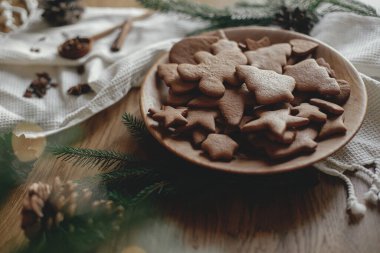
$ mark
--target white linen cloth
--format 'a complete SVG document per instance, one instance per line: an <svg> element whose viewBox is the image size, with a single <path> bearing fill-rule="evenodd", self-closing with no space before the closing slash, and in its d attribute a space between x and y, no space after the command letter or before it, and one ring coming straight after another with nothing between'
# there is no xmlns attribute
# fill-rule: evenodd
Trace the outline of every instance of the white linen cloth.
<svg viewBox="0 0 380 253"><path fill-rule="evenodd" d="M123 9L109 8L86 8L85 14L79 23L68 26L53 28L49 27L36 15L28 27L20 32L0 37L0 132L12 129L17 123L25 121L39 124L45 132L35 133L26 133L26 137L34 137L52 134L79 123L116 102L126 95L133 85L138 85L145 72L155 60L155 56L168 49L177 39L202 26L203 24L183 19L177 20L169 15L155 14L146 19L135 22L122 50L117 53L111 53L110 47L118 32L96 42L90 54L82 59L73 61L64 59L57 55L57 47L69 37L84 36L90 36L121 23L127 18L143 14L146 10L134 8ZM36 72L48 72L60 86L56 88L51 88L43 98L24 98L23 94L30 83L35 77ZM67 94L68 88L81 82L89 82L95 93L75 97ZM86 72L82 77L76 73L76 66L86 63ZM31 48L39 48L39 53L31 52Z"/></svg>

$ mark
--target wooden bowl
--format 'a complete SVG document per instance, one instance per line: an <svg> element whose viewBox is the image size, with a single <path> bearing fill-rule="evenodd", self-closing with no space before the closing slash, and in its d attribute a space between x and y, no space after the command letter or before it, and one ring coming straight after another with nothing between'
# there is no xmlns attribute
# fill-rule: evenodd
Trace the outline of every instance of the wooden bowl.
<svg viewBox="0 0 380 253"><path fill-rule="evenodd" d="M357 71L350 62L334 49L322 42L308 36L298 33L273 28L253 27L243 27L239 28L232 28L224 30L227 37L238 42L244 42L246 38L260 39L264 36L268 36L272 43L276 43L287 42L291 39L298 38L310 40L320 44L316 51L316 57L323 57L331 66L335 71L338 79L344 79L350 83L351 87L351 95L347 103L343 106L345 110L345 124L347 128L347 133L342 136L338 136L319 142L316 151L309 155L300 156L293 159L278 163L269 161L248 159L239 157L229 162L225 162L211 161L199 150L194 149L189 141L174 138L162 128L157 127L157 123L147 116L149 107L160 108L161 104L161 95L166 92L167 87L156 80L156 75L157 65L168 61L167 54L160 59L149 71L141 88L140 106L142 115L147 127L150 132L162 145L175 154L195 164L212 169L233 173L250 174L267 174L283 172L304 168L329 156L341 148L351 140L360 127L365 116L367 101L367 96L365 86ZM212 32L207 35L216 35L216 32Z"/></svg>

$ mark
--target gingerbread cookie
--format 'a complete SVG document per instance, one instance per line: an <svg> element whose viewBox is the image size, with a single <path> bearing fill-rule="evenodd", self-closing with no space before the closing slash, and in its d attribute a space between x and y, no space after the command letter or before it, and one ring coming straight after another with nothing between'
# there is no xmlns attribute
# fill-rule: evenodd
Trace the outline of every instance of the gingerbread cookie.
<svg viewBox="0 0 380 253"><path fill-rule="evenodd" d="M219 104L219 100L221 99L205 96L206 95L201 95L197 97L188 102L187 106L194 108L217 108Z"/></svg>
<svg viewBox="0 0 380 253"><path fill-rule="evenodd" d="M251 51L256 50L263 47L267 47L271 45L271 43L270 39L266 36L257 41L253 39L247 38L245 42L246 42L246 48Z"/></svg>
<svg viewBox="0 0 380 253"><path fill-rule="evenodd" d="M220 99L218 104L221 114L225 120L226 124L232 126L238 126L243 116L245 105L245 99L241 89L226 89L224 96Z"/></svg>
<svg viewBox="0 0 380 253"><path fill-rule="evenodd" d="M226 39L221 39L219 40L211 46L211 49L212 51L215 55L223 51L228 50L236 51L241 52L241 51L237 42Z"/></svg>
<svg viewBox="0 0 380 253"><path fill-rule="evenodd" d="M254 112L258 117L258 119L249 122L242 127L241 131L246 133L249 132L256 132L262 130L267 130L273 133L276 137L283 138L283 135L287 128L292 127L300 127L309 124L309 119L304 118L290 115L290 108L285 106L285 108L279 108L281 109L273 108L259 108Z"/></svg>
<svg viewBox="0 0 380 253"><path fill-rule="evenodd" d="M256 102L261 105L272 104L282 102L288 102L292 101L294 97L292 94L292 92L295 86L295 80L288 76L278 74L271 70L262 70L257 68L253 66L239 66L236 68L239 78L242 79L246 84L248 89L255 94Z"/></svg>
<svg viewBox="0 0 380 253"><path fill-rule="evenodd" d="M308 103L302 103L298 106L294 107L291 109L292 113L296 112L295 116L300 117L306 118L314 122L326 122L327 116L325 113L321 112L317 106L312 105Z"/></svg>
<svg viewBox="0 0 380 253"><path fill-rule="evenodd" d="M331 78L325 68L318 65L314 59L308 59L299 63L292 65L285 66L285 70L284 74L290 76L294 78L296 82L296 90L304 92L317 92L323 95L338 95L340 92L340 88L338 84L334 78Z"/></svg>
<svg viewBox="0 0 380 253"><path fill-rule="evenodd" d="M266 47L260 48L254 51L246 51L245 54L247 57L249 64L256 67L260 69L268 70L272 70L282 75L282 67L286 65L287 61L287 57L291 55L291 46L287 43L279 43L281 44L276 44Z"/></svg>
<svg viewBox="0 0 380 253"><path fill-rule="evenodd" d="M343 114L344 110L345 109L336 104L320 99L316 98L312 98L309 102L313 105L318 106L321 110L335 115L339 115Z"/></svg>
<svg viewBox="0 0 380 253"><path fill-rule="evenodd" d="M240 84L235 77L235 67L241 64L246 64L247 60L243 53L233 50L226 50L214 55L203 51L195 54L195 58L199 65L185 64L180 64L178 67L178 71L182 79L190 81L200 81L199 86L199 90L205 95L213 97L222 97L224 93L225 89L223 82L225 81L230 84L235 86Z"/></svg>
<svg viewBox="0 0 380 253"><path fill-rule="evenodd" d="M268 156L273 159L279 159L288 158L292 156L299 155L307 153L314 152L317 146L317 142L314 141L318 134L318 131L314 128L309 127L300 130L296 133L294 141L289 145L279 144L271 142L265 141L265 139L253 139L252 141L254 146L258 147L263 148Z"/></svg>
<svg viewBox="0 0 380 253"><path fill-rule="evenodd" d="M209 133L208 131L201 129L194 129L192 133L192 142L195 147L201 146L200 145L207 137Z"/></svg>
<svg viewBox="0 0 380 253"><path fill-rule="evenodd" d="M187 114L187 108L180 108L176 109L170 106L163 106L162 109L158 110L151 108L149 110L149 114L154 120L159 122L165 126L166 128L175 127L179 126L186 125L188 121L185 117Z"/></svg>
<svg viewBox="0 0 380 253"><path fill-rule="evenodd" d="M187 131L195 129L201 129L205 130L209 132L216 132L215 119L218 115L219 114L215 111L209 110L189 110L187 116L187 124L179 128L178 127L176 133L181 133Z"/></svg>
<svg viewBox="0 0 380 253"><path fill-rule="evenodd" d="M347 129L344 124L344 120L343 115L344 114L337 116L329 116L326 122L322 127L318 136L318 137L320 140L325 139L333 135L344 134L346 133Z"/></svg>
<svg viewBox="0 0 380 253"><path fill-rule="evenodd" d="M185 38L178 42L174 44L169 53L169 61L172 63L182 64L181 63L197 64L194 58L194 54L200 51L204 51L211 52L211 45L218 41L219 38L215 36L195 36L191 37Z"/></svg>
<svg viewBox="0 0 380 253"><path fill-rule="evenodd" d="M292 52L296 55L300 56L307 55L313 52L318 46L318 44L314 42L308 40L300 39L293 39L289 41L289 42L292 47Z"/></svg>
<svg viewBox="0 0 380 253"><path fill-rule="evenodd" d="M330 64L326 62L324 58L319 58L315 60L317 61L315 62L317 62L319 66L325 67L325 68L327 71L330 77L335 78L336 78L336 76L335 71L331 68Z"/></svg>
<svg viewBox="0 0 380 253"><path fill-rule="evenodd" d="M232 139L227 135L221 134L209 134L206 139L207 140L204 140L201 146L202 150L205 151L212 160L223 160L228 161L233 159L233 156L236 150L238 149L239 145Z"/></svg>
<svg viewBox="0 0 380 253"><path fill-rule="evenodd" d="M347 81L339 79L337 81L340 87L340 93L337 95L333 96L329 95L323 96L324 99L331 102L335 103L339 105L344 105L350 97L351 89L350 85Z"/></svg>
<svg viewBox="0 0 380 253"><path fill-rule="evenodd" d="M170 64L162 64L158 66L157 74L164 82L167 86L171 88L172 92L175 94L183 94L193 90L199 85L195 82L188 82L182 81L177 71L178 64L172 64L174 63Z"/></svg>
<svg viewBox="0 0 380 253"><path fill-rule="evenodd" d="M195 94L194 93L182 94L181 95L175 94L174 93L170 88L166 99L167 104L173 106L186 106L188 102L194 98L195 96Z"/></svg>
<svg viewBox="0 0 380 253"><path fill-rule="evenodd" d="M287 131L286 130L282 136L277 136L271 132L267 132L266 135L267 138L272 141L281 143L285 144L289 144L293 142L295 138L297 132L288 130Z"/></svg>

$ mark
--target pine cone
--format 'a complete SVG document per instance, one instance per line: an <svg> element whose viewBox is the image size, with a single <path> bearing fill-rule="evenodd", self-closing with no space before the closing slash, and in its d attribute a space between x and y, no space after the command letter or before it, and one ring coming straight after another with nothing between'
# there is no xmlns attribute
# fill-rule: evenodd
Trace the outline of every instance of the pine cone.
<svg viewBox="0 0 380 253"><path fill-rule="evenodd" d="M108 215L116 223L111 225L117 224L122 216L124 209L120 207L113 208L113 201L98 200L97 202L92 200L92 193L89 189L78 190L78 185L70 181L63 183L57 177L53 185L53 186L39 182L31 185L27 194L22 211L22 228L29 239L32 239L40 236L45 232L53 229L59 226L66 219L79 215L88 214L88 222L92 222L92 218L99 215Z"/></svg>
<svg viewBox="0 0 380 253"><path fill-rule="evenodd" d="M42 4L42 8L44 9L42 16L50 25L55 26L59 26L71 24L75 23L79 21L84 11L84 8L81 0L44 0Z"/></svg>
<svg viewBox="0 0 380 253"><path fill-rule="evenodd" d="M282 7L281 8L281 12L275 14L275 16L274 23L278 25L284 29L297 31L305 34L309 34L311 30L314 26L318 20L318 19L315 15L311 13L306 10L301 10L298 6L294 9L292 9L288 8L284 6Z"/></svg>

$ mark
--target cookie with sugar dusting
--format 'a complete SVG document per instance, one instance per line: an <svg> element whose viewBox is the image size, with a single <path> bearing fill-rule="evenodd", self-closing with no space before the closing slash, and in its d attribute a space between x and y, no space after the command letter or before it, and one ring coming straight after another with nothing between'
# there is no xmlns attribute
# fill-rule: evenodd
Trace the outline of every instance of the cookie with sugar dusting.
<svg viewBox="0 0 380 253"><path fill-rule="evenodd" d="M199 81L199 90L205 95L213 97L222 97L225 91L224 81L234 86L241 85L235 75L235 68L239 65L246 64L247 60L244 54L236 50L224 50L215 55L202 51L195 54L195 58L199 65L187 64L180 64L178 67L178 71L182 79L189 81Z"/></svg>
<svg viewBox="0 0 380 253"><path fill-rule="evenodd" d="M260 69L268 70L272 70L282 75L282 67L286 65L287 61L287 57L291 55L291 46L287 43L280 43L276 44L266 47L260 48L256 50L252 51L246 51L245 54L247 57L249 64Z"/></svg>
<svg viewBox="0 0 380 253"><path fill-rule="evenodd" d="M255 96L257 104L264 105L273 104L283 102L291 102L294 98L292 92L295 87L295 80L291 77L285 75L281 75L271 70L262 70L257 68L253 66L238 66L236 69L238 75L240 79L244 81L249 91L251 91Z"/></svg>
<svg viewBox="0 0 380 253"><path fill-rule="evenodd" d="M338 95L340 92L340 88L336 80L330 77L327 71L324 67L319 66L314 59L308 59L293 65L289 65L285 66L284 70L284 75L290 76L294 78L296 82L296 90L303 92L316 92L322 95Z"/></svg>
<svg viewBox="0 0 380 253"><path fill-rule="evenodd" d="M238 148L240 146L234 140L227 135L221 134L209 134L206 139L205 139L201 145L202 150L207 153L209 157L213 160L220 160L229 161L233 159L234 154Z"/></svg>

